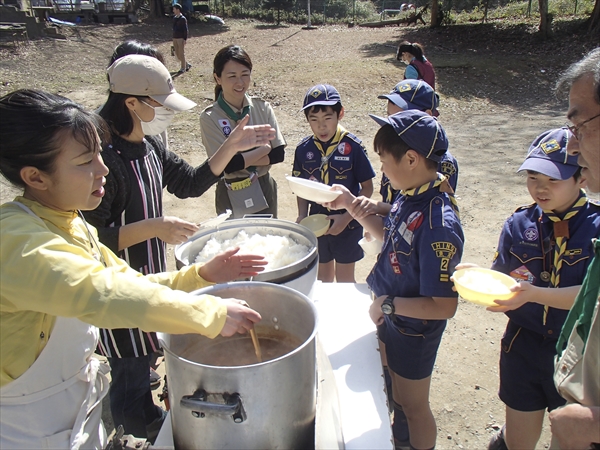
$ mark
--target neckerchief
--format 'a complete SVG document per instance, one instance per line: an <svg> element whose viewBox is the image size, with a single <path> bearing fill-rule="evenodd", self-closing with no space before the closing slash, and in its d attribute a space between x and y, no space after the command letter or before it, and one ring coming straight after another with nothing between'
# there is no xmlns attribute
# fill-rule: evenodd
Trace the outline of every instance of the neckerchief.
<svg viewBox="0 0 600 450"><path fill-rule="evenodd" d="M328 164L329 158L330 158L342 139L345 137L348 132L342 127L339 124L335 134L331 140L326 150L323 150L321 143L315 136L313 138L315 145L321 153L321 167L320 165L321 181L325 184L329 184Z"/></svg>
<svg viewBox="0 0 600 450"><path fill-rule="evenodd" d="M594 239L593 243L595 255L587 270L585 280L566 319L562 329L556 346L558 357L560 357L576 324L577 324L576 330L583 343L582 354L585 348L592 325L593 312L600 294L597 278L600 271L600 239Z"/></svg>
<svg viewBox="0 0 600 450"><path fill-rule="evenodd" d="M564 215L562 218L552 211L542 211L553 223L555 242L552 271L551 273L550 284L551 287L558 288L560 283L560 272L563 262L563 257L565 253L568 240L570 236L569 231L568 221L578 213L588 200L585 192L581 189L578 199ZM545 325L549 307L544 305L543 324Z"/></svg>
<svg viewBox="0 0 600 450"><path fill-rule="evenodd" d="M246 115L250 113L250 106L249 104L243 107L241 113L235 112L228 103L224 100L222 92L218 95L217 103L230 119L236 122L240 121Z"/></svg>
<svg viewBox="0 0 600 450"><path fill-rule="evenodd" d="M450 185L446 176L441 174L442 173L437 173L437 178L434 180L424 184L419 187L400 191L402 195L409 197L419 195L431 189L437 188L439 185L439 191L443 192L448 194L451 202L452 207L458 217L460 218L458 204L454 194L454 191Z"/></svg>

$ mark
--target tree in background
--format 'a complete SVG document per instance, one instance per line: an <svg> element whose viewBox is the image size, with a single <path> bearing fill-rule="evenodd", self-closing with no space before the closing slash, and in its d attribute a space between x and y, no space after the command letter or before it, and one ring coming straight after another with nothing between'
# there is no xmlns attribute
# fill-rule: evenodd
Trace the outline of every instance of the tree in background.
<svg viewBox="0 0 600 450"><path fill-rule="evenodd" d="M277 12L276 23L279 27L281 19L281 11L291 11L294 7L294 0L263 0L263 9L268 10L276 10Z"/></svg>

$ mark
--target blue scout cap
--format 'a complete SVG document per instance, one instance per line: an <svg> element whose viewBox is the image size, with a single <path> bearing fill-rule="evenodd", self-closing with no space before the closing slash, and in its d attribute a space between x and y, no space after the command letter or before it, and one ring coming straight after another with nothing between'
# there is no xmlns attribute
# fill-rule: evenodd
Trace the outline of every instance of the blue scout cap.
<svg viewBox="0 0 600 450"><path fill-rule="evenodd" d="M325 84L319 84L309 89L305 95L302 110L318 105L332 106L339 102L341 104L341 98L337 90L333 86Z"/></svg>
<svg viewBox="0 0 600 450"><path fill-rule="evenodd" d="M445 131L435 118L429 115L424 112L413 109L397 113L386 118L370 115L380 126L391 125L401 139L411 148L427 158L437 162L441 161L448 148L448 140Z"/></svg>
<svg viewBox="0 0 600 450"><path fill-rule="evenodd" d="M540 173L554 179L562 180L566 180L572 177L579 167L577 163L577 156L568 155L566 148L569 136L568 128L564 127L547 131L538 136L531 145L526 159L517 172L528 170Z"/></svg>
<svg viewBox="0 0 600 450"><path fill-rule="evenodd" d="M380 99L387 99L404 110L415 109L422 111L430 110L435 111L439 105L439 97L430 85L422 80L409 79L399 82L389 94L377 96Z"/></svg>

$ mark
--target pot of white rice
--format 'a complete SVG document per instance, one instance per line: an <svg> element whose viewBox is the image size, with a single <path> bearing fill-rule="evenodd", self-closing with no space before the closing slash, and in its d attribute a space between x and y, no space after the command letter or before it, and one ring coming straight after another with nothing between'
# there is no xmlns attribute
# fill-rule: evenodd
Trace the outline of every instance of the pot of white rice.
<svg viewBox="0 0 600 450"><path fill-rule="evenodd" d="M259 218L247 218L226 221L217 227L201 231L194 237L185 243L176 246L175 253L177 268L198 262L207 261L217 254L229 248L240 246L240 254L256 254L263 255L268 263L264 271L251 279L255 281L262 281L285 285L309 296L317 276L318 262L318 249L316 236L304 226L286 220Z"/></svg>

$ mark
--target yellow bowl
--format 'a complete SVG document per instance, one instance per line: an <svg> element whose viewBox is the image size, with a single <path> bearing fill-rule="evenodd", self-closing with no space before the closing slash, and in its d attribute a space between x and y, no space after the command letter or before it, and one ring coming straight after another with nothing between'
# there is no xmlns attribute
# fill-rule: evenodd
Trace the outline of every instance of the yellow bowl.
<svg viewBox="0 0 600 450"><path fill-rule="evenodd" d="M325 214L316 214L307 217L302 220L300 224L310 229L314 233L316 237L322 236L328 230L330 226L330 221Z"/></svg>
<svg viewBox="0 0 600 450"><path fill-rule="evenodd" d="M498 306L494 301L495 299L502 300L508 300L516 294L508 289L515 285L516 281L509 276L503 273L489 269L479 267L462 269L454 272L453 277L454 283L458 293L463 299L483 306Z"/></svg>

